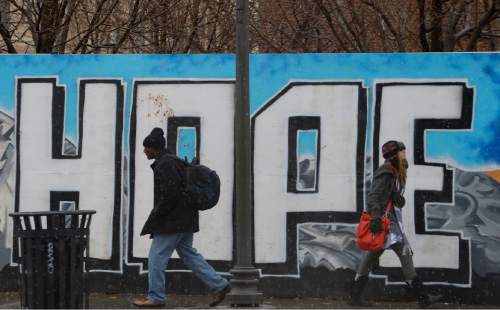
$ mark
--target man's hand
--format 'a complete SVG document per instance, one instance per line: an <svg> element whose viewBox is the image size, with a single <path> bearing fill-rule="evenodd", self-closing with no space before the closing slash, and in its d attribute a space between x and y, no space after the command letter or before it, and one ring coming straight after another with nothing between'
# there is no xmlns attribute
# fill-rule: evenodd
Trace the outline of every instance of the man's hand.
<svg viewBox="0 0 500 310"><path fill-rule="evenodd" d="M369 227L371 232L375 233L383 231L382 230L382 222L381 218L372 218L370 222L370 227Z"/></svg>

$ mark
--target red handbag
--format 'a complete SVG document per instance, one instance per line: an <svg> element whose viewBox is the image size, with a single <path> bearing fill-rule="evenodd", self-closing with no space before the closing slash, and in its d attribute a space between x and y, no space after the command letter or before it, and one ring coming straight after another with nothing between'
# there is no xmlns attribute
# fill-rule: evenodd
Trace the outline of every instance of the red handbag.
<svg viewBox="0 0 500 310"><path fill-rule="evenodd" d="M356 243L359 249L374 252L378 252L382 251L385 242L385 238L389 230L391 220L386 216L392 207L392 201L389 201L386 209L386 213L381 217L382 225L382 230L379 232L374 232L376 233L370 231L370 222L372 218L368 212L364 211L361 216L360 221L357 227L356 234Z"/></svg>

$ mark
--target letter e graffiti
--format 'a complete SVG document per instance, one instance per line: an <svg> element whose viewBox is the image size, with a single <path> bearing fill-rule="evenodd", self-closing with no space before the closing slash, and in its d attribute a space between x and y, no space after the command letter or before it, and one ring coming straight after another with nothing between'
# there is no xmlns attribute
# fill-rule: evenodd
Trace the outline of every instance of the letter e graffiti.
<svg viewBox="0 0 500 310"><path fill-rule="evenodd" d="M419 275L424 281L439 284L452 284L458 286L470 286L471 282L470 241L463 238L459 232L431 231L426 229L426 203L452 203L454 198L454 172L445 165L426 161L425 157L426 151L425 134L427 130L456 130L471 129L472 123L474 90L467 87L466 82L405 82L397 82L376 83L376 93L374 115L373 156L374 170L380 165L381 145L388 140L403 141L407 147L407 158L410 165L408 178L405 191L406 205L403 211L403 220L406 233L414 251L413 261ZM389 276L389 280L402 281L399 269L399 259L390 251L386 251L380 259L381 273Z"/></svg>

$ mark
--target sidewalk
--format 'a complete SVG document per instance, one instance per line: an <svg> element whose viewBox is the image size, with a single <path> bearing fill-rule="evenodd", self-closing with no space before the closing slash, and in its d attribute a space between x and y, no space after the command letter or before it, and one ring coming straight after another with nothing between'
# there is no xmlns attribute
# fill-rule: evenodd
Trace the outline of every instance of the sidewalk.
<svg viewBox="0 0 500 310"><path fill-rule="evenodd" d="M265 298L264 304L257 308L246 308L249 309L347 309L352 308L343 300L323 299L315 298L295 299L291 298L287 299L283 298ZM90 298L90 309L138 309L131 304L131 300L137 297L144 297L143 295L127 294L115 294L93 293ZM170 294L165 308L184 309L231 309L231 306L225 302L215 308L208 308L208 304L211 299L211 296L191 295L176 295ZM19 295L14 292L0 292L0 309L20 309ZM500 306L490 305L467 305L461 304L439 303L434 305L429 309L498 309ZM416 302L375 302L373 308L380 309L417 309ZM246 309L237 307L236 309Z"/></svg>

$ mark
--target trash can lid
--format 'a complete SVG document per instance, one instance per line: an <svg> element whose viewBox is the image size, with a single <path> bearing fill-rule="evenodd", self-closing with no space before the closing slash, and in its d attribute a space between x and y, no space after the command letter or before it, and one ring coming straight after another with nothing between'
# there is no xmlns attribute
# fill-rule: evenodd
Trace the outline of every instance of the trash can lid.
<svg viewBox="0 0 500 310"><path fill-rule="evenodd" d="M95 214L97 210L76 210L74 211L47 211L27 212L17 212L9 213L9 216L14 217L18 216L22 216L51 215L76 215Z"/></svg>

